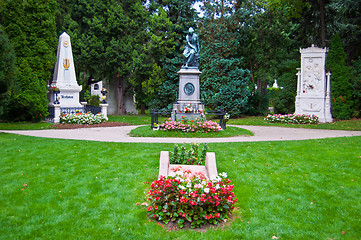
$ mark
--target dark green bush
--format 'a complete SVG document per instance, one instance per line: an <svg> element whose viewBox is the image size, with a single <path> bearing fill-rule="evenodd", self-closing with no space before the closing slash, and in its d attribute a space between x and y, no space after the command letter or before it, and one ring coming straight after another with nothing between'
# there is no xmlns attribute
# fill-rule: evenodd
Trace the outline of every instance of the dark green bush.
<svg viewBox="0 0 361 240"><path fill-rule="evenodd" d="M331 72L331 98L332 114L334 118L341 119L350 119L353 113L353 106L351 82L351 75L350 68L346 64L346 54L343 48L340 36L337 33L332 39L331 43L330 50L327 57L327 67Z"/></svg>

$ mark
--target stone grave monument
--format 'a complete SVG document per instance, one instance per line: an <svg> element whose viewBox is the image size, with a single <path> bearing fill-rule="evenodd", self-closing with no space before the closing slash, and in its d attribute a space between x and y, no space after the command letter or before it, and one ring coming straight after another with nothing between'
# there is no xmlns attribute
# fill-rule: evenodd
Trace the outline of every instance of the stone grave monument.
<svg viewBox="0 0 361 240"><path fill-rule="evenodd" d="M326 72L325 67L327 48L319 48L312 45L310 48L300 49L301 57L301 67L298 71L297 94L295 104L295 114L317 115L320 122L332 122L330 95L331 86L330 85L330 72Z"/></svg>
<svg viewBox="0 0 361 240"><path fill-rule="evenodd" d="M204 110L204 105L200 99L200 90L199 77L201 73L198 68L199 62L199 53L200 49L197 35L194 31L193 28L189 28L189 32L186 37L187 42L183 53L184 63L180 70L181 71L176 72L179 74L179 92L177 101L173 104L172 119L180 119L183 115L189 119L194 119L200 116L200 115Z"/></svg>
<svg viewBox="0 0 361 240"><path fill-rule="evenodd" d="M57 59L56 63L52 82L49 87L50 92L53 87L57 87L61 93L57 94L50 94L49 106L54 106L54 102L58 102L61 106L61 110L68 108L82 110L82 106L79 102L79 93L83 88L77 84L76 78L72 52L70 36L65 32L60 35L58 47L57 52ZM56 95L58 95L58 99L55 99Z"/></svg>
<svg viewBox="0 0 361 240"><path fill-rule="evenodd" d="M98 95L100 97L102 96L102 92L101 94L103 87L103 81L98 81L100 82L92 83L91 86L91 95Z"/></svg>

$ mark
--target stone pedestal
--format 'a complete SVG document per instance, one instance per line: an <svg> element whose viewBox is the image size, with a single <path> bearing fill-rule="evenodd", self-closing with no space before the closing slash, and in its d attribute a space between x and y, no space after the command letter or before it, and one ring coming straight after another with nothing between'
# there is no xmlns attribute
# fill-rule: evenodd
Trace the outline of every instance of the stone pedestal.
<svg viewBox="0 0 361 240"><path fill-rule="evenodd" d="M107 118L107 109L109 105L110 104L100 104L101 110L102 115Z"/></svg>
<svg viewBox="0 0 361 240"><path fill-rule="evenodd" d="M207 152L206 154L205 165L186 165L170 164L169 156L169 152L167 151L161 151L160 155L160 159L159 174L158 178L160 178L160 176L168 177L169 176L174 176L174 172L170 170L175 167L181 167L184 169L188 169L194 172L202 172L208 179L213 180L218 176L218 172L217 170L215 153L213 152Z"/></svg>
<svg viewBox="0 0 361 240"><path fill-rule="evenodd" d="M200 115L204 110L204 105L200 99L200 92L199 75L202 73L196 68L189 68L187 69L183 68L178 72L179 76L179 89L178 98L177 102L173 106L172 119L180 119L183 115L191 119L194 119L201 116ZM190 111L184 111L187 106L193 109Z"/></svg>
<svg viewBox="0 0 361 240"><path fill-rule="evenodd" d="M318 48L313 46L305 49L300 49L301 57L301 67L298 71L297 76L298 76L297 91L295 106L295 114L317 115L320 122L332 122L330 95L330 73L326 73L325 68L326 55L327 49Z"/></svg>

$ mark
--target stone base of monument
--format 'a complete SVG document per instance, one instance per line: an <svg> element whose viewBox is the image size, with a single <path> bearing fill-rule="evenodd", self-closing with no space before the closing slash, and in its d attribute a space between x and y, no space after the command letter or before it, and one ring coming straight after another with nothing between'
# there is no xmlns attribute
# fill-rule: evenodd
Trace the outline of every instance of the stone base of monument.
<svg viewBox="0 0 361 240"><path fill-rule="evenodd" d="M184 169L189 169L193 172L202 172L208 178L212 180L215 179L218 175L216 163L215 153L213 152L207 152L206 155L205 165L204 166L200 165L188 165L170 164L169 157L169 152L167 151L161 151L160 156L159 176L157 177L163 176L165 177L170 176L174 176L175 173L171 170L172 168L181 166Z"/></svg>
<svg viewBox="0 0 361 240"><path fill-rule="evenodd" d="M176 113L172 115L172 117L175 116L175 119L171 119L174 120L178 120L178 121L182 119L182 117L184 117L188 119L189 120L197 120L195 119L200 118L202 117L201 113Z"/></svg>
<svg viewBox="0 0 361 240"><path fill-rule="evenodd" d="M172 120L179 120L183 116L194 120L199 117L202 112L203 112L205 108L203 104L200 99L200 92L199 75L202 73L196 68L189 68L185 69L183 68L177 72L179 75L179 87L178 98L176 102L173 106L172 115ZM188 108L188 112L187 114L186 108Z"/></svg>

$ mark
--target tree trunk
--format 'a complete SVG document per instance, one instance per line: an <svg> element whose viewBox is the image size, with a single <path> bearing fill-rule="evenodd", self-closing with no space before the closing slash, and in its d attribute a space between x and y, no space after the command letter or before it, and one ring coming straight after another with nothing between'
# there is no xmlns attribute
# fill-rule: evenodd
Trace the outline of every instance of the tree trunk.
<svg viewBox="0 0 361 240"><path fill-rule="evenodd" d="M145 114L145 104L141 104L141 114Z"/></svg>
<svg viewBox="0 0 361 240"><path fill-rule="evenodd" d="M326 32L325 15L325 0L319 0L320 8L320 21L321 41L322 47L326 47Z"/></svg>
<svg viewBox="0 0 361 240"><path fill-rule="evenodd" d="M124 83L118 74L116 77L117 95L117 115L124 115L126 114L125 103L125 88Z"/></svg>

